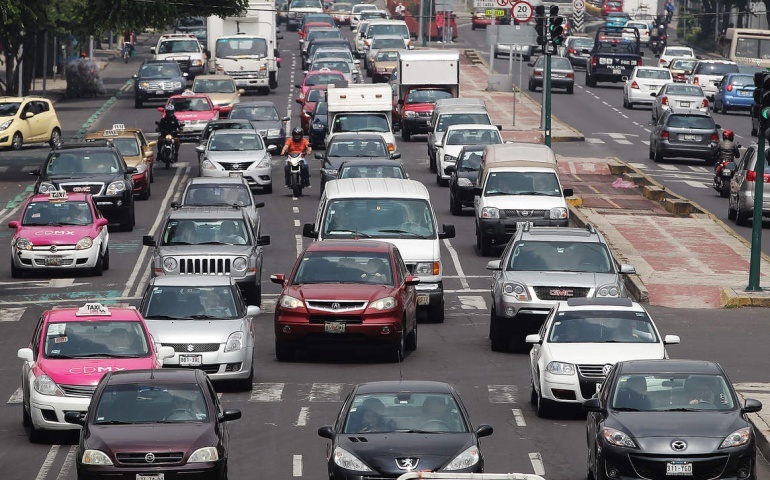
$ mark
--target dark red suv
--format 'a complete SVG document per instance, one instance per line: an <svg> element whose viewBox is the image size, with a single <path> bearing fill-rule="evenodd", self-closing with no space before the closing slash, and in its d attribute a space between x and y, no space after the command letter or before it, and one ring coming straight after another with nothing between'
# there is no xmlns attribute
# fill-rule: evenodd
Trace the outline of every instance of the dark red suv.
<svg viewBox="0 0 770 480"><path fill-rule="evenodd" d="M340 346L372 346L384 348L392 359L402 360L405 350L416 350L417 342L415 285L420 281L417 277L410 275L397 248L392 243L366 240L330 240L311 244L299 256L290 275L276 274L271 276L271 282L283 285L283 290L276 303L274 320L276 356L279 361L291 360L297 347L328 343Z"/></svg>

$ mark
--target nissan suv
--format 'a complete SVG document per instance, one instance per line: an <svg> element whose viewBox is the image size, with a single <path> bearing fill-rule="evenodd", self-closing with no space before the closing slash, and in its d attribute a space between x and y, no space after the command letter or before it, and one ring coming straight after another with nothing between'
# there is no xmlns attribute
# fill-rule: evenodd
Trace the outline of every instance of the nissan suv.
<svg viewBox="0 0 770 480"><path fill-rule="evenodd" d="M178 33L174 34L167 34L161 35L156 46L151 48L151 52L154 56L154 60L172 60L177 62L183 72L189 74L189 80L193 80L198 75L205 73L206 61L206 55L195 34L185 33Z"/></svg>
<svg viewBox="0 0 770 480"><path fill-rule="evenodd" d="M574 298L621 298L627 296L623 275L636 273L633 266L618 263L614 258L603 236L590 225L585 228L557 227L537 227L528 222L521 225L507 245L500 259L488 262L486 269L493 271L491 293L492 300L490 326L491 347L493 351L506 351L513 342L516 350L522 350L527 346L525 339L527 334L537 333L551 310L556 304Z"/></svg>

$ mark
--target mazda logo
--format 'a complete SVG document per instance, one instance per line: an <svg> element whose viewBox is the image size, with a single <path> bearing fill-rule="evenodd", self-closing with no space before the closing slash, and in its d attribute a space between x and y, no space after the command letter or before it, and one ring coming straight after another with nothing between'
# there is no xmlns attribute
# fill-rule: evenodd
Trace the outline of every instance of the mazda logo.
<svg viewBox="0 0 770 480"><path fill-rule="evenodd" d="M682 440L676 440L671 443L671 448L675 451L682 451L686 450L687 446L686 442Z"/></svg>
<svg viewBox="0 0 770 480"><path fill-rule="evenodd" d="M54 253L57 252L57 247L54 245L53 244L50 248L50 252Z"/></svg>
<svg viewBox="0 0 770 480"><path fill-rule="evenodd" d="M155 455L152 453L147 453L145 456L145 461L148 463L153 463L155 459Z"/></svg>
<svg viewBox="0 0 770 480"><path fill-rule="evenodd" d="M398 468L402 470L414 470L417 466L419 459L417 458L396 458L396 463Z"/></svg>
<svg viewBox="0 0 770 480"><path fill-rule="evenodd" d="M332 310L339 310L340 308L340 303L335 302L334 304L333 302L331 306Z"/></svg>
<svg viewBox="0 0 770 480"><path fill-rule="evenodd" d="M193 352L195 349L194 345L190 344L186 347L186 348L188 352Z"/></svg>
<svg viewBox="0 0 770 480"><path fill-rule="evenodd" d="M603 375L606 376L608 375L612 367L612 364L607 364L603 366L602 371Z"/></svg>

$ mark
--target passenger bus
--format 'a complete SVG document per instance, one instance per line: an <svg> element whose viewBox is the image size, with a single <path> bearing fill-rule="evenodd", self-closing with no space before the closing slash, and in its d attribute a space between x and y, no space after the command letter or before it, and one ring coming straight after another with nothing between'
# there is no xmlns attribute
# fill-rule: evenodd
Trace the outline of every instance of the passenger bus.
<svg viewBox="0 0 770 480"><path fill-rule="evenodd" d="M730 60L740 64L745 65L763 68L770 68L770 30L749 29L739 28L728 28L726 32L725 41L723 48L723 55Z"/></svg>

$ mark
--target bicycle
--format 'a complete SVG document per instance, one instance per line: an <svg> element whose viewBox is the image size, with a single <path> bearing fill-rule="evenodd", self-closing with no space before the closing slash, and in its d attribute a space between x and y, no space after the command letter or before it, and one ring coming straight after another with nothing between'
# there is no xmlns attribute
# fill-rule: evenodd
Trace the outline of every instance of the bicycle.
<svg viewBox="0 0 770 480"><path fill-rule="evenodd" d="M128 63L128 61L131 55L132 45L132 44L128 42L124 42L122 50L122 57L124 61L124 63Z"/></svg>

